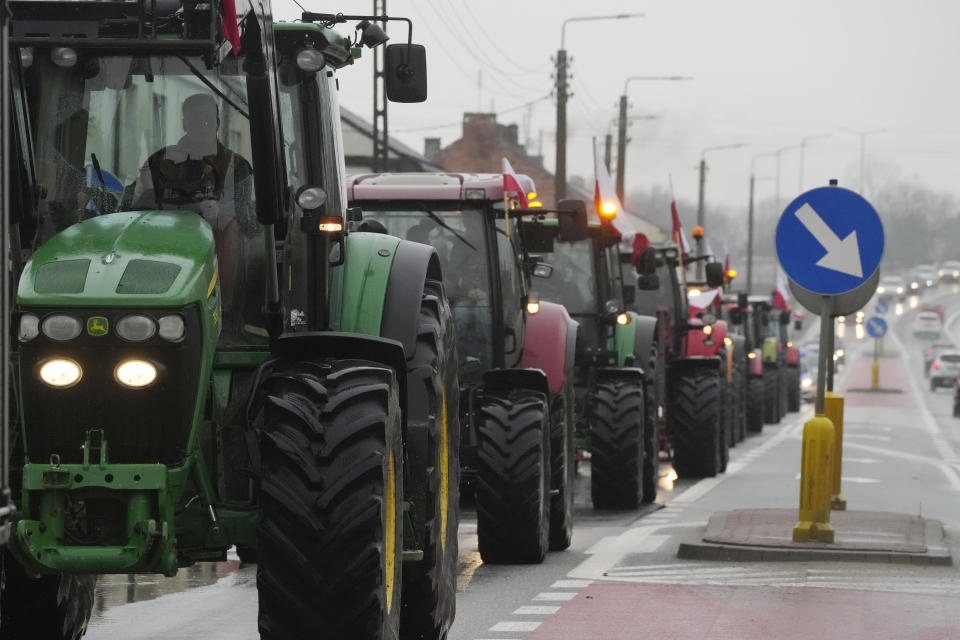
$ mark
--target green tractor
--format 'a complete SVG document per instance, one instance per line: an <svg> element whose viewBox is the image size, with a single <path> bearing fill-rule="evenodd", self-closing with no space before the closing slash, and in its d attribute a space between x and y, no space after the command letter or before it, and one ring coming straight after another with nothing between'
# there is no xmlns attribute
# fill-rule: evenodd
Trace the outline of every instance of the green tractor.
<svg viewBox="0 0 960 640"><path fill-rule="evenodd" d="M0 637L79 638L91 610L93 577L107 573L154 573L168 576L199 561L223 561L231 545L258 562L260 637L443 638L453 619L457 549L458 397L454 330L436 253L429 247L351 228L342 189L344 167L334 69L352 63L362 44L375 47L387 38L369 19L353 41L328 29L344 17L305 13L301 24L273 28L268 3L239 2L240 28L233 31L232 2L13 2L12 44L20 57L13 69L15 174L13 244L18 288L15 307L17 430L13 453L21 508L11 536ZM426 98L425 58L422 47L403 44L386 47L387 96L410 103Z"/></svg>
<svg viewBox="0 0 960 640"><path fill-rule="evenodd" d="M0 433L0 548L4 547L9 539L11 519L15 510L9 486L9 439L10 368L4 365L0 370ZM0 363L9 362L11 334L9 330L11 287L12 280L9 272L10 258L10 244L4 241L0 247L0 260L4 266L2 280L0 284L0 316L2 320L0 335ZM9 189L8 156L4 153L0 158L0 238L8 238L9 214ZM9 131L9 84L4 78L0 78L0 149L6 148ZM7 69L9 56L8 32L9 12L6 0L0 1L0 69Z"/></svg>
<svg viewBox="0 0 960 640"><path fill-rule="evenodd" d="M590 453L591 495L594 506L600 509L635 509L643 502L653 502L657 494L661 424L664 385L657 380L662 377L663 363L659 358L656 318L627 311L635 302L635 288L625 284L620 251L621 235L613 226L610 218L604 217L601 222L591 223L584 237L560 240L557 219L524 221L521 230L532 253L547 255L553 269L551 277L537 282L539 298L561 302L582 328L582 347L577 351L575 378L576 387L578 447Z"/></svg>

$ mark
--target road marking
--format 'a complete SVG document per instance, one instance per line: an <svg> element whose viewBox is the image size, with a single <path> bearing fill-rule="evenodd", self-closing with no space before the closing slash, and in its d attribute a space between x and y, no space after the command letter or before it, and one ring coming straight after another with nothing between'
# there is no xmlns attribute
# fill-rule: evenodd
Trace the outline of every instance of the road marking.
<svg viewBox="0 0 960 640"><path fill-rule="evenodd" d="M880 435L866 434L856 433L844 433L844 441L848 438L882 441L890 441L892 436Z"/></svg>
<svg viewBox="0 0 960 640"><path fill-rule="evenodd" d="M541 623L538 621L525 621L521 622L507 621L499 622L489 629L490 631L499 632L524 631L533 631L537 629Z"/></svg>
<svg viewBox="0 0 960 640"><path fill-rule="evenodd" d="M556 580L551 586L551 588L569 588L580 589L591 585L593 581L587 580L571 580Z"/></svg>
<svg viewBox="0 0 960 640"><path fill-rule="evenodd" d="M557 612L560 607L558 606L532 605L526 605L520 607L514 611L512 615L550 615Z"/></svg>
<svg viewBox="0 0 960 640"><path fill-rule="evenodd" d="M877 459L869 458L862 458L850 457L844 456L842 461L845 463L875 464L881 462Z"/></svg>
<svg viewBox="0 0 960 640"><path fill-rule="evenodd" d="M883 455L924 464L938 468L945 476L951 488L956 491L960 491L960 474L948 463L938 459L925 456L892 450L854 442L845 442L843 447L848 448L856 449L870 453Z"/></svg>
<svg viewBox="0 0 960 640"><path fill-rule="evenodd" d="M564 602L572 599L578 594L575 592L543 592L534 596L533 600L540 602ZM586 582L592 585L592 581L576 581L579 582Z"/></svg>
<svg viewBox="0 0 960 640"><path fill-rule="evenodd" d="M877 479L865 477L854 477L842 476L841 481L846 482L858 484L869 484L880 483L881 481Z"/></svg>

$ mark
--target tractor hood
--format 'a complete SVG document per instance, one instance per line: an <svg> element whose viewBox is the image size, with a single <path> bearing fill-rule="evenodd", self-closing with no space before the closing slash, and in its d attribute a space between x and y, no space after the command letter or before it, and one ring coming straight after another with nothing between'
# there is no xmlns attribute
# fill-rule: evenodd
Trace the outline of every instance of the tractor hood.
<svg viewBox="0 0 960 640"><path fill-rule="evenodd" d="M19 284L18 303L25 306L106 306L173 307L204 300L214 287L216 264L213 231L202 217L191 212L171 211L136 211L100 216L69 227L52 238L37 251L28 263Z"/></svg>

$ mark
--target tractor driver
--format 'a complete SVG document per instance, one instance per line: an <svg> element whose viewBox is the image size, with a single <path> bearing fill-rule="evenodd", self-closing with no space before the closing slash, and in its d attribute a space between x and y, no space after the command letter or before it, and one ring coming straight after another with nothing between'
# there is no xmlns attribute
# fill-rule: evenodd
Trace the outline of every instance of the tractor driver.
<svg viewBox="0 0 960 640"><path fill-rule="evenodd" d="M152 154L141 168L134 190L131 208L135 210L156 209L172 209L193 211L203 216L213 229L220 274L223 306L225 315L234 308L234 297L238 291L237 280L240 273L242 244L241 233L250 237L258 233L253 194L253 171L249 162L222 144L216 137L220 123L218 104L209 94L195 94L187 97L182 106L182 125L184 134L179 141Z"/></svg>

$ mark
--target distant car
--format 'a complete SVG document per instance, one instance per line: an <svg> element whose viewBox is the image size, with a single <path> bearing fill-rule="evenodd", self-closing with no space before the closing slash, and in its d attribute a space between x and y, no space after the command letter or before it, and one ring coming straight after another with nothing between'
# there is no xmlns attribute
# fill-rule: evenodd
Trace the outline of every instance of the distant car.
<svg viewBox="0 0 960 640"><path fill-rule="evenodd" d="M960 261L946 261L942 264L938 274L941 281L960 282Z"/></svg>
<svg viewBox="0 0 960 640"><path fill-rule="evenodd" d="M931 264L924 264L922 265L917 265L914 270L915 274L919 278L922 288L931 288L937 285L939 278L937 269Z"/></svg>
<svg viewBox="0 0 960 640"><path fill-rule="evenodd" d="M921 304L917 308L918 312L935 312L939 316L941 323L944 322L944 318L945 308L943 305Z"/></svg>
<svg viewBox="0 0 960 640"><path fill-rule="evenodd" d="M940 316L935 312L927 311L917 313L914 319L913 326L913 337L922 338L936 339L941 337L942 329L942 322Z"/></svg>
<svg viewBox="0 0 960 640"><path fill-rule="evenodd" d="M908 278L906 280L907 287L906 287L909 294L919 294L924 287L922 278L916 270L914 270L908 274Z"/></svg>
<svg viewBox="0 0 960 640"><path fill-rule="evenodd" d="M816 355L811 359L809 356L804 357L801 373L801 399L805 402L814 402L816 395L818 371Z"/></svg>
<svg viewBox="0 0 960 640"><path fill-rule="evenodd" d="M845 362L845 352L844 345L842 341L836 338L834 346L835 347L834 354L834 361L838 367L844 366Z"/></svg>
<svg viewBox="0 0 960 640"><path fill-rule="evenodd" d="M906 285L902 277L896 276L886 276L880 280L876 291L878 298L886 300L895 299L904 300L906 296Z"/></svg>
<svg viewBox="0 0 960 640"><path fill-rule="evenodd" d="M929 376L932 363L939 354L947 350L951 350L955 349L954 344L944 343L937 343L928 347L923 351L925 375Z"/></svg>
<svg viewBox="0 0 960 640"><path fill-rule="evenodd" d="M951 351L944 351L935 358L931 366L930 377L930 387L931 391L935 391L941 386L953 387L960 376L960 351L953 350Z"/></svg>

